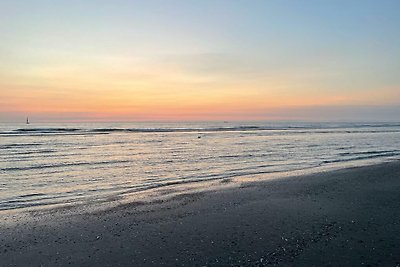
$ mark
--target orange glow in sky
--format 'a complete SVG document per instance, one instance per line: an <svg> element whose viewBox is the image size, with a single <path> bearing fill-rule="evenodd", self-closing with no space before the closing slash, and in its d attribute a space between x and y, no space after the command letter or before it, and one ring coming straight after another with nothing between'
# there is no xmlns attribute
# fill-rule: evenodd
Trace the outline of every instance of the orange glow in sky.
<svg viewBox="0 0 400 267"><path fill-rule="evenodd" d="M12 2L0 3L0 14L4 27L0 27L0 61L0 121L19 121L26 116L35 117L39 120L177 120L272 119L281 110L314 107L367 106L400 107L400 38L398 34L399 19L393 8L364 10L358 5L348 7L351 15L338 18L337 12L322 5L315 14L303 5L282 6L276 3L258 2L243 9L243 3L229 2L229 8L212 1L195 4L196 8L177 3L169 5L158 2L133 4L128 1L117 6L99 5L91 1L79 4L60 1L59 5L50 5L45 3L18 5ZM365 20L364 13L374 11L373 19ZM291 119L292 115L284 113L279 118ZM390 39L383 35L382 28Z"/></svg>

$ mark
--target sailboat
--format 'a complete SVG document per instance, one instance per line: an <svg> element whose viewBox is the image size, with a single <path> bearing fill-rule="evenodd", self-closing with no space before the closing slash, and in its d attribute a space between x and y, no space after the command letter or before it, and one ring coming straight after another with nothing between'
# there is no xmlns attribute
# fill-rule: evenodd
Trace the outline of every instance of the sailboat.
<svg viewBox="0 0 400 267"><path fill-rule="evenodd" d="M26 124L31 124L29 122L29 118L27 116L26 120Z"/></svg>

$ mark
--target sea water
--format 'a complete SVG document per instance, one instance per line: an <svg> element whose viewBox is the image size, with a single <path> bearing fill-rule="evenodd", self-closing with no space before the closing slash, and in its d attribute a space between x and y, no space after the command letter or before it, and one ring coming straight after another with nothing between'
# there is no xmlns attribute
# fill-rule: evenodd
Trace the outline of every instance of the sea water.
<svg viewBox="0 0 400 267"><path fill-rule="evenodd" d="M361 163L366 160L381 162L400 158L400 123L301 123L279 122L212 122L182 123L55 123L47 124L33 123L28 125L22 124L0 124L0 210L5 210L47 205L80 203L98 201L113 197L122 197L137 192L144 192L151 189L194 183L201 181L215 181L273 173L277 175L297 170L307 170L341 164L345 162Z"/></svg>

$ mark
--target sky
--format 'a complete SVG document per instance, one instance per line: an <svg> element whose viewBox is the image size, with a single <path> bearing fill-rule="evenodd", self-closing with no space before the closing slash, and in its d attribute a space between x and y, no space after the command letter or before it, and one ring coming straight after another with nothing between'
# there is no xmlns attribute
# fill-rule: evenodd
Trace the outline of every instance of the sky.
<svg viewBox="0 0 400 267"><path fill-rule="evenodd" d="M327 1L313 0L251 0L153 1L33 0L29 1L1 0L0 8L0 122L23 121L28 116L35 121L86 121L219 120L363 120L396 121L400 116L400 0L379 0Z"/></svg>

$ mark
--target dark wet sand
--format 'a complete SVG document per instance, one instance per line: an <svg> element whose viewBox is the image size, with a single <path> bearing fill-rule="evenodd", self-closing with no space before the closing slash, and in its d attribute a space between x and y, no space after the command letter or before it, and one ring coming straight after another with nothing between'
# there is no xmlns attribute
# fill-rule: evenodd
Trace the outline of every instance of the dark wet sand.
<svg viewBox="0 0 400 267"><path fill-rule="evenodd" d="M177 196L167 201L156 201L151 203L139 202L124 205L105 211L93 213L72 212L61 209L29 213L12 217L1 212L0 235L0 266L276 266L400 266L400 162L393 162L374 166L347 169L312 175L246 184L238 188Z"/></svg>

